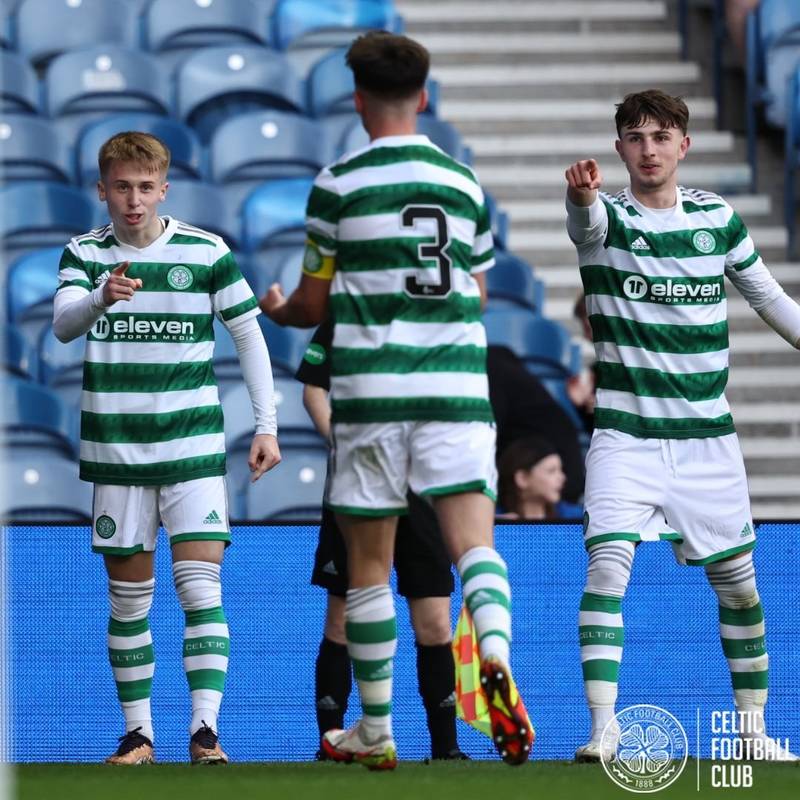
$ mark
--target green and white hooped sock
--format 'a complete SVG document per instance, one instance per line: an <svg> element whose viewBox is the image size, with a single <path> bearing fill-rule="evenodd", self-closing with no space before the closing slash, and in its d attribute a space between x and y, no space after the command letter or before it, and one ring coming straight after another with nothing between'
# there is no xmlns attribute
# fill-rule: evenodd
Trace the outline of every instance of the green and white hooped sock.
<svg viewBox="0 0 800 800"><path fill-rule="evenodd" d="M456 566L461 578L464 601L472 616L478 640L481 660L491 657L496 658L506 665L510 664L511 618L511 595L506 564L496 550L487 546L478 546L470 549L462 555Z"/></svg>
<svg viewBox="0 0 800 800"><path fill-rule="evenodd" d="M393 659L396 651L397 633L393 596L389 584L347 590L346 599L346 632L348 651L352 662L354 675L358 684L363 712L362 723L370 737L374 738L391 733Z"/></svg>
<svg viewBox="0 0 800 800"><path fill-rule="evenodd" d="M151 698L154 669L154 653L148 615L152 602L155 579L138 582L118 581L109 579L109 592L111 607L107 636L109 657L126 726L126 733L139 728L139 732L152 741L154 737L151 708Z"/></svg>
<svg viewBox="0 0 800 800"><path fill-rule="evenodd" d="M224 691L230 650L229 630L222 605L221 592L221 565L200 561L179 561L173 563L173 575L179 600L185 613L185 626L183 646L183 662L191 695L192 716L189 733L194 734L204 723L217 732L217 721Z"/></svg>
<svg viewBox="0 0 800 800"><path fill-rule="evenodd" d="M624 630L621 604L630 578L634 549L634 543L627 541L602 542L590 548L586 583L579 610L579 637L584 688L592 719L591 739L598 739L607 722L613 717L618 690L619 672L624 642Z"/></svg>
<svg viewBox="0 0 800 800"><path fill-rule="evenodd" d="M751 716L762 715L767 700L768 686L768 657L765 638L764 613L756 587L752 553L748 552L744 557L706 565L706 572L710 584L718 596L721 643L730 671L737 710L750 712Z"/></svg>

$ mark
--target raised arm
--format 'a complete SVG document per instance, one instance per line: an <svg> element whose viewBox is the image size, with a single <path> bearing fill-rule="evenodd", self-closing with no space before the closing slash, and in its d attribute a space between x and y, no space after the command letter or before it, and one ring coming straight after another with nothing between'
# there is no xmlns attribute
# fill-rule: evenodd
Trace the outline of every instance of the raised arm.
<svg viewBox="0 0 800 800"><path fill-rule="evenodd" d="M604 237L607 228L608 220L604 204L598 198L598 190L602 185L602 175L595 159L587 159L576 162L568 167L565 172L567 187L566 207L568 216L567 221L567 228L570 238L577 245Z"/></svg>

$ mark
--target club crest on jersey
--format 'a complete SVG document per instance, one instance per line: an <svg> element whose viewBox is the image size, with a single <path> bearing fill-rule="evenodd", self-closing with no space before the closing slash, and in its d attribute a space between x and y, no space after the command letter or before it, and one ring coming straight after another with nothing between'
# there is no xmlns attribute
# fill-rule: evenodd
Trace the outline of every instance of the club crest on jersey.
<svg viewBox="0 0 800 800"><path fill-rule="evenodd" d="M712 253L716 247L716 240L712 233L705 230L697 230L692 237L692 242L695 249L702 253L707 254Z"/></svg>
<svg viewBox="0 0 800 800"><path fill-rule="evenodd" d="M186 290L193 284L194 278L192 273L188 266L179 264L172 267L167 274L167 281L170 287L176 290Z"/></svg>
<svg viewBox="0 0 800 800"><path fill-rule="evenodd" d="M311 273L319 272L323 265L323 257L317 246L312 242L308 242L305 251L303 259L303 268L306 272Z"/></svg>

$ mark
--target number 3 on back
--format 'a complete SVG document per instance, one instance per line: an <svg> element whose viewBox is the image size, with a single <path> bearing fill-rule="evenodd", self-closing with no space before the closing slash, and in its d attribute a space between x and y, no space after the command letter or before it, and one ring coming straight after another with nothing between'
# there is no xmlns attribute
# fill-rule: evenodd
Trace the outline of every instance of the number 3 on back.
<svg viewBox="0 0 800 800"><path fill-rule="evenodd" d="M446 251L450 243L448 234L446 214L440 206L411 205L402 210L402 228L415 228L417 219L434 219L437 224L437 232L435 242L418 244L418 256L421 262L436 259L440 274L438 283L420 283L416 276L407 276L405 284L405 292L412 297L439 299L444 298L451 292L452 284L451 271L453 262Z"/></svg>

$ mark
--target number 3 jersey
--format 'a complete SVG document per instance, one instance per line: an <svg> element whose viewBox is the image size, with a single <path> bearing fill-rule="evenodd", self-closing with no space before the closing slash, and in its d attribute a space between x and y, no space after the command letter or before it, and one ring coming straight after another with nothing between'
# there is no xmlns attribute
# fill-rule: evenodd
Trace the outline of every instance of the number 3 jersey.
<svg viewBox="0 0 800 800"><path fill-rule="evenodd" d="M415 135L378 138L365 149L349 154L317 175L307 208L308 239L303 268L305 274L332 281L328 309L335 326L331 356L331 395L333 422L354 423L425 420L452 421L493 421L486 374L486 335L481 320L480 291L474 275L494 265L492 238L484 194L473 172L433 145L426 136Z"/></svg>
<svg viewBox="0 0 800 800"><path fill-rule="evenodd" d="M125 276L144 282L130 301L117 301L99 318L86 337L81 416L80 478L97 483L127 485L162 485L226 474L223 416L212 364L214 345L214 316L219 316L224 323L259 313L256 300L224 241L215 235L165 216L165 232L142 250L118 242L110 225L72 239L61 257L58 292L87 293L106 282L111 271L127 260L131 263Z"/></svg>
<svg viewBox="0 0 800 800"><path fill-rule="evenodd" d="M655 210L638 203L628 188L613 197L602 193L594 205L583 210L567 201L569 234L576 245L596 354L597 397L595 427L612 428L638 437L683 438L722 436L735 431L725 392L728 375L729 346L725 274L755 309L763 308L783 292L762 262L740 217L719 195L678 187L676 207Z"/></svg>

